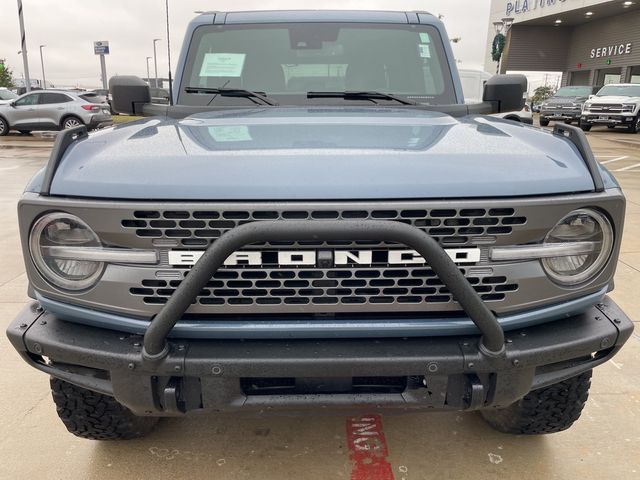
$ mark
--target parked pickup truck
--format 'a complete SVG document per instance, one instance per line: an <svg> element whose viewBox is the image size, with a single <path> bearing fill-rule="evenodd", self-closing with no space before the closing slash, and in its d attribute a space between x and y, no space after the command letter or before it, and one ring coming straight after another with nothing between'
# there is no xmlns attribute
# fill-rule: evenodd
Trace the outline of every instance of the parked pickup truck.
<svg viewBox="0 0 640 480"><path fill-rule="evenodd" d="M488 115L522 109L527 80L521 76L495 76L486 82L481 103L466 106L450 45L442 22L425 12L273 11L202 14L190 23L175 75L170 105L153 105L147 83L136 77L114 77L109 82L115 111L147 117L88 135L82 126L59 134L47 166L32 179L18 205L21 236L32 301L7 329L12 344L29 365L49 375L58 414L71 433L88 439L125 439L145 435L160 418L201 411L349 408L368 411L477 410L497 430L518 434L543 434L565 430L578 418L588 395L592 369L613 357L632 333L632 323L609 297L622 237L625 198L614 178L596 162L582 130L563 124L548 132Z"/></svg>
<svg viewBox="0 0 640 480"><path fill-rule="evenodd" d="M621 126L625 127L629 133L636 133L640 131L640 84L609 84L601 88L596 95L591 97L584 105L581 117L580 126L585 131L590 131L593 125L606 125L611 129Z"/></svg>
<svg viewBox="0 0 640 480"><path fill-rule="evenodd" d="M550 98L541 103L539 121L541 126L548 126L551 121L563 121L568 124L575 122L579 124L583 106L587 99L598 91L601 87L585 86L566 86L561 88Z"/></svg>

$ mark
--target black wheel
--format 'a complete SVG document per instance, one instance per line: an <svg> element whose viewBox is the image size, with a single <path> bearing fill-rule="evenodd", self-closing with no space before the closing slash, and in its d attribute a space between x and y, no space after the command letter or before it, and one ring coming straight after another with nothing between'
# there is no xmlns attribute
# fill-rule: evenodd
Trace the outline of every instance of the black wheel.
<svg viewBox="0 0 640 480"><path fill-rule="evenodd" d="M633 122L627 126L627 129L629 133L638 133L640 130L640 113Z"/></svg>
<svg viewBox="0 0 640 480"><path fill-rule="evenodd" d="M580 416L582 410L587 400L592 370L583 374L543 388L529 392L524 398L503 409L484 410L480 412L485 420L495 429L503 433L533 435L555 433L568 429Z"/></svg>
<svg viewBox="0 0 640 480"><path fill-rule="evenodd" d="M541 126L545 127L549 125L549 120L547 119L540 118L539 120L540 126Z"/></svg>
<svg viewBox="0 0 640 480"><path fill-rule="evenodd" d="M31 130L19 130L19 133L22 135L31 135Z"/></svg>
<svg viewBox="0 0 640 480"><path fill-rule="evenodd" d="M564 123L569 125L572 124L572 120L570 119L566 119L564 122Z"/></svg>
<svg viewBox="0 0 640 480"><path fill-rule="evenodd" d="M112 397L98 393L79 387L53 377L50 382L53 397L57 413L69 432L81 438L96 440L123 440L141 437L150 432L158 421L156 417L140 417L135 415L128 409L119 403Z"/></svg>
<svg viewBox="0 0 640 480"><path fill-rule="evenodd" d="M607 128L610 129L615 129L615 125L608 125Z"/></svg>
<svg viewBox="0 0 640 480"><path fill-rule="evenodd" d="M62 129L68 129L78 127L84 125L84 124L80 118L73 116L67 116L62 122Z"/></svg>
<svg viewBox="0 0 640 480"><path fill-rule="evenodd" d="M591 130L592 126L592 125L582 122L580 122L580 127L583 131L588 132Z"/></svg>
<svg viewBox="0 0 640 480"><path fill-rule="evenodd" d="M9 132L10 129L9 126L8 122L1 117L0 118L0 136L6 136Z"/></svg>

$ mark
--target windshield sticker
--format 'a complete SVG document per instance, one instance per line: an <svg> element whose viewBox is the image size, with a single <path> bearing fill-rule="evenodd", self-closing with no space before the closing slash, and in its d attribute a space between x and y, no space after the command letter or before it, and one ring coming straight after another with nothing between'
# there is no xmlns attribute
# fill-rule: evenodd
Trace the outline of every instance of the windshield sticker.
<svg viewBox="0 0 640 480"><path fill-rule="evenodd" d="M431 58L430 46L427 44L419 44L418 46L420 57L425 58Z"/></svg>
<svg viewBox="0 0 640 480"><path fill-rule="evenodd" d="M420 32L419 35L421 44L422 43L430 43L430 36L428 33L424 32Z"/></svg>
<svg viewBox="0 0 640 480"><path fill-rule="evenodd" d="M240 53L207 53L204 58L200 73L200 77L239 77L242 75L246 54Z"/></svg>
<svg viewBox="0 0 640 480"><path fill-rule="evenodd" d="M240 125L238 126L224 126L208 127L209 135L217 142L229 142L252 141L248 126L244 125Z"/></svg>

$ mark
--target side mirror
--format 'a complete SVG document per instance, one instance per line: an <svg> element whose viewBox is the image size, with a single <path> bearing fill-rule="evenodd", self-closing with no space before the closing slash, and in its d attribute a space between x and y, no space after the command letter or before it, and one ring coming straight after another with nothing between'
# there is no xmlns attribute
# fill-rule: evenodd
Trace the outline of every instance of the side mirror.
<svg viewBox="0 0 640 480"><path fill-rule="evenodd" d="M10 107L15 108L16 108L16 104L15 101L11 101L9 104Z"/></svg>
<svg viewBox="0 0 640 480"><path fill-rule="evenodd" d="M527 78L523 75L496 75L490 78L485 84L484 88L483 101L492 103L493 107L493 113L498 113L519 111L523 108L525 100L525 95L527 91Z"/></svg>
<svg viewBox="0 0 640 480"><path fill-rule="evenodd" d="M109 81L109 88L112 98L112 107L115 112L131 115L143 115L143 106L151 102L150 90L148 84L138 77L134 76L114 76Z"/></svg>

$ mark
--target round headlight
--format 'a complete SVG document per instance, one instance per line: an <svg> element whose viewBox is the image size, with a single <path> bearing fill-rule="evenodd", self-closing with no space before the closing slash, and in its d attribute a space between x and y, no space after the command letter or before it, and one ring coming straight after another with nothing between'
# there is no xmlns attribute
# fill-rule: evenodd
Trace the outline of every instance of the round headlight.
<svg viewBox="0 0 640 480"><path fill-rule="evenodd" d="M563 218L549 233L545 239L545 244L560 244L567 243L578 244L583 243L590 246L589 253L546 258L542 259L542 263L548 276L560 284L571 286L583 283L596 276L606 264L613 249L613 230L609 221L605 216L596 211L588 209L581 209L572 212Z"/></svg>
<svg viewBox="0 0 640 480"><path fill-rule="evenodd" d="M76 216L59 212L44 215L35 222L30 232L29 243L31 257L39 272L47 281L56 286L68 290L82 290L93 286L101 276L104 268L104 263L100 262L64 258L55 255L55 247L101 247L99 239L89 226Z"/></svg>

